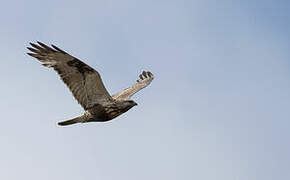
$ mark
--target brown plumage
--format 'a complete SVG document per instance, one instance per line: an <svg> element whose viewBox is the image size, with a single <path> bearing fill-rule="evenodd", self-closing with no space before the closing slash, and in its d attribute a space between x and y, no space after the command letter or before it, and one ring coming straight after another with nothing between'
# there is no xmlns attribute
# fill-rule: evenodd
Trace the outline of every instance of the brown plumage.
<svg viewBox="0 0 290 180"><path fill-rule="evenodd" d="M100 74L95 70L80 60L74 57L57 47L53 45L50 47L40 42L36 42L39 44L30 43L31 47L27 47L31 52L27 54L39 60L44 66L53 68L60 76L62 80L70 90L75 98L85 111L83 115L67 121L60 122L59 125L68 125L81 122L81 123L88 122L104 122L113 119L126 112L134 106L138 104L129 98L135 93L149 85L154 78L153 73L143 71L136 83L131 87L124 90L112 96L107 91L102 81Z"/></svg>

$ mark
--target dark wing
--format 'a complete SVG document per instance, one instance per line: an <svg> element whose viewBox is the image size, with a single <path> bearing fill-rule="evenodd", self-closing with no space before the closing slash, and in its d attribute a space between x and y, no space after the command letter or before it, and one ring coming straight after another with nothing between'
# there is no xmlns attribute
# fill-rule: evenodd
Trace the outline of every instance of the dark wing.
<svg viewBox="0 0 290 180"><path fill-rule="evenodd" d="M57 47L53 45L50 47L40 42L37 42L38 44L29 43L33 47L27 47L32 53L26 53L29 55L37 59L42 62L44 66L48 67L52 67L60 76L63 81L68 87L77 101L85 110L91 107L95 104L103 104L108 101L113 100L105 88L100 76L98 72L78 59L70 55Z"/></svg>
<svg viewBox="0 0 290 180"><path fill-rule="evenodd" d="M148 72L143 71L142 74L139 75L140 79L138 79L136 83L132 86L112 96L114 98L112 99L121 100L126 100L130 99L133 95L142 89L148 86L154 78L153 74L152 73L148 71Z"/></svg>

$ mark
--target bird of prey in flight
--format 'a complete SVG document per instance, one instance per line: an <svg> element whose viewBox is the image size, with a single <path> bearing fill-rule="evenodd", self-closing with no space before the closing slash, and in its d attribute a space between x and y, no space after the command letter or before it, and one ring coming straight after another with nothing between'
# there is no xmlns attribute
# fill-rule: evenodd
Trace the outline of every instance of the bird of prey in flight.
<svg viewBox="0 0 290 180"><path fill-rule="evenodd" d="M37 41L38 44L34 43L30 43L31 47L26 47L32 52L26 53L29 55L39 60L46 67L53 68L58 73L62 80L68 87L79 104L84 108L85 112L81 115L73 119L57 123L62 126L78 123L95 122L103 122L111 120L126 112L137 104L137 103L130 99L135 93L149 85L154 78L153 73L144 71L139 75L139 78L135 84L128 88L116 94L111 96L106 89L102 81L100 74L94 69L83 62L57 47L53 45L50 47L41 42Z"/></svg>

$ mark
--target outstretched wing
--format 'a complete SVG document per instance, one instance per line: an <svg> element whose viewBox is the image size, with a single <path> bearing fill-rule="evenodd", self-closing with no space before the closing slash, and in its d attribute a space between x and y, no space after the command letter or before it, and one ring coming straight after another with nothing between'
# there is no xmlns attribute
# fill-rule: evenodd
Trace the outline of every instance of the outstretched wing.
<svg viewBox="0 0 290 180"><path fill-rule="evenodd" d="M142 74L139 75L140 79L137 80L137 84L136 82L133 86L126 89L112 96L114 98L112 99L121 100L127 100L131 98L131 96L132 96L139 91L149 85L154 78L153 74L152 73L148 71L148 72L143 71Z"/></svg>
<svg viewBox="0 0 290 180"><path fill-rule="evenodd" d="M37 42L38 44L29 43L33 47L27 47L32 53L26 53L29 55L37 59L42 62L44 66L48 67L52 67L60 76L63 81L68 87L77 101L85 110L90 108L95 104L102 104L107 101L113 100L105 88L100 76L98 72L78 59L70 55L64 51L53 45L50 47L40 42Z"/></svg>

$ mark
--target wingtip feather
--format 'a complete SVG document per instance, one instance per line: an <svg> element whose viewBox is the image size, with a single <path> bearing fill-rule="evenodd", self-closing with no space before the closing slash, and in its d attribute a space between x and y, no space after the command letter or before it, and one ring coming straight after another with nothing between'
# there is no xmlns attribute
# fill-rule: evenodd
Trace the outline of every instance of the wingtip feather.
<svg viewBox="0 0 290 180"><path fill-rule="evenodd" d="M50 45L56 50L65 54L68 54L66 52L56 46L52 44Z"/></svg>
<svg viewBox="0 0 290 180"><path fill-rule="evenodd" d="M33 53L25 53L27 54L31 56L37 55Z"/></svg>

